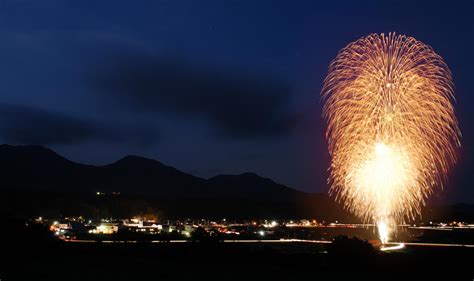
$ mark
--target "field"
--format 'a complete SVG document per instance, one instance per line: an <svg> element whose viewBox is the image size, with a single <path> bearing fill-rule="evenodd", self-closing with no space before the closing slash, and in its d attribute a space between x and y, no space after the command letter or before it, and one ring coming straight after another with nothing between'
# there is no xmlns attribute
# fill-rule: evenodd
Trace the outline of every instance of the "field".
<svg viewBox="0 0 474 281"><path fill-rule="evenodd" d="M471 280L474 275L472 264L474 257L474 248L428 247L410 246L400 251L387 253L363 249L358 247L340 247L335 249L325 244L297 243L197 243L190 242L180 243L70 243L41 237L30 239L22 238L26 240L3 240L2 253L7 258L0 270L1 280L181 280L267 280L276 278L290 280L306 277L317 279L318 276L354 276L370 274L374 278L380 274L403 275L414 273L430 276L442 273L454 276L461 275Z"/></svg>

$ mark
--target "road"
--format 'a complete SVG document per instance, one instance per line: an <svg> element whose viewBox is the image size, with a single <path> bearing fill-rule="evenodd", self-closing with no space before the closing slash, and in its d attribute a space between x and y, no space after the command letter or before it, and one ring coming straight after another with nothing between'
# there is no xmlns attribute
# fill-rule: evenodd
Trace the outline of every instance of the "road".
<svg viewBox="0 0 474 281"><path fill-rule="evenodd" d="M309 243L324 244L328 244L332 243L331 241L321 240L313 240L291 239L285 239L263 240L255 239L253 240L224 240L223 243ZM394 249L399 249L399 245L411 246L420 247L459 247L474 248L474 245L470 244L458 244L436 243L407 242L391 242L387 244L388 248L394 247ZM172 240L164 242L157 240L152 240L151 243L188 243L188 240ZM106 240L102 240L101 243L140 243L137 241L120 241ZM67 242L82 243L96 243L96 240L63 240Z"/></svg>
<svg viewBox="0 0 474 281"><path fill-rule="evenodd" d="M252 240L224 240L223 243L311 243L324 244L328 244L332 243L331 241L319 240L312 240L290 239L284 239L276 240L278 239L270 240L261 240L256 239ZM148 242L153 243L188 243L188 240L172 240L164 242L159 240L153 240ZM94 243L99 242L96 240L62 240L66 242L77 243ZM105 240L101 240L100 243L139 243L139 241L123 241Z"/></svg>

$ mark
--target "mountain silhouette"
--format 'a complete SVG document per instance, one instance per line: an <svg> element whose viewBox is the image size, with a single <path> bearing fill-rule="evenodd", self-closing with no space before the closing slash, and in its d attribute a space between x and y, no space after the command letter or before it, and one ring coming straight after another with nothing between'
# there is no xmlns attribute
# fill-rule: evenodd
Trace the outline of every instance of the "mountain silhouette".
<svg viewBox="0 0 474 281"><path fill-rule="evenodd" d="M22 146L0 145L1 192L8 194L16 194L18 198L25 198L24 194L35 194L32 199L32 204L43 208L54 205L59 201L69 201L73 205L78 198L88 201L87 196L95 196L96 192L111 194L119 191L121 195L146 200L148 204L164 210L169 216L250 217L309 217L325 219L339 218L348 215L325 194L311 194L288 187L253 173L245 173L238 175L220 175L207 179L191 175L155 160L133 155L127 156L111 164L100 166L87 165L73 162L61 156L52 150L39 146ZM61 200L39 202L44 195L61 194ZM4 202L8 205L14 203Z"/></svg>

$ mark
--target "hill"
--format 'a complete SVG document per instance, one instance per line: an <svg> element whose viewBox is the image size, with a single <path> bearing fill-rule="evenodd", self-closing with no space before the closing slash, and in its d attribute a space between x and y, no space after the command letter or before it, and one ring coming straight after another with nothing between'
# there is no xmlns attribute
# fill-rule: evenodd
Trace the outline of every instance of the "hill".
<svg viewBox="0 0 474 281"><path fill-rule="evenodd" d="M344 218L347 214L325 194L311 194L288 187L253 173L246 173L239 175L218 175L209 179L205 179L188 174L155 160L136 156L127 156L109 165L99 166L86 165L70 161L50 149L39 146L22 146L0 145L0 161L2 201L2 209L8 208L8 212L14 213L21 209L27 215L45 212L58 212L62 214L76 214L90 210L98 209L114 215L128 215L140 209L156 209L170 217L232 217L239 218L262 217L268 218L295 217L316 218L322 220L331 220ZM97 190L106 194L100 197L96 195ZM112 192L120 192L120 196L111 196Z"/></svg>

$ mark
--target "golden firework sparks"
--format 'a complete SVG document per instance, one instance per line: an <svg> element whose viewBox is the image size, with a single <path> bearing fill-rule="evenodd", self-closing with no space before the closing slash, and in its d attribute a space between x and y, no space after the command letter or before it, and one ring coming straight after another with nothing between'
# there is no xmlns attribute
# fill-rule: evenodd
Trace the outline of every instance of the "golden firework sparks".
<svg viewBox="0 0 474 281"><path fill-rule="evenodd" d="M365 221L377 223L382 243L386 243L394 226L413 218L418 214L434 187L442 186L450 169L456 161L456 151L460 144L460 134L453 108L454 94L450 70L441 57L435 53L431 47L411 37L389 33L389 35L380 34L372 34L356 41L343 48L332 62L322 90L322 98L324 102L323 115L327 123L326 135L331 156L330 177L330 191L346 208Z"/></svg>

